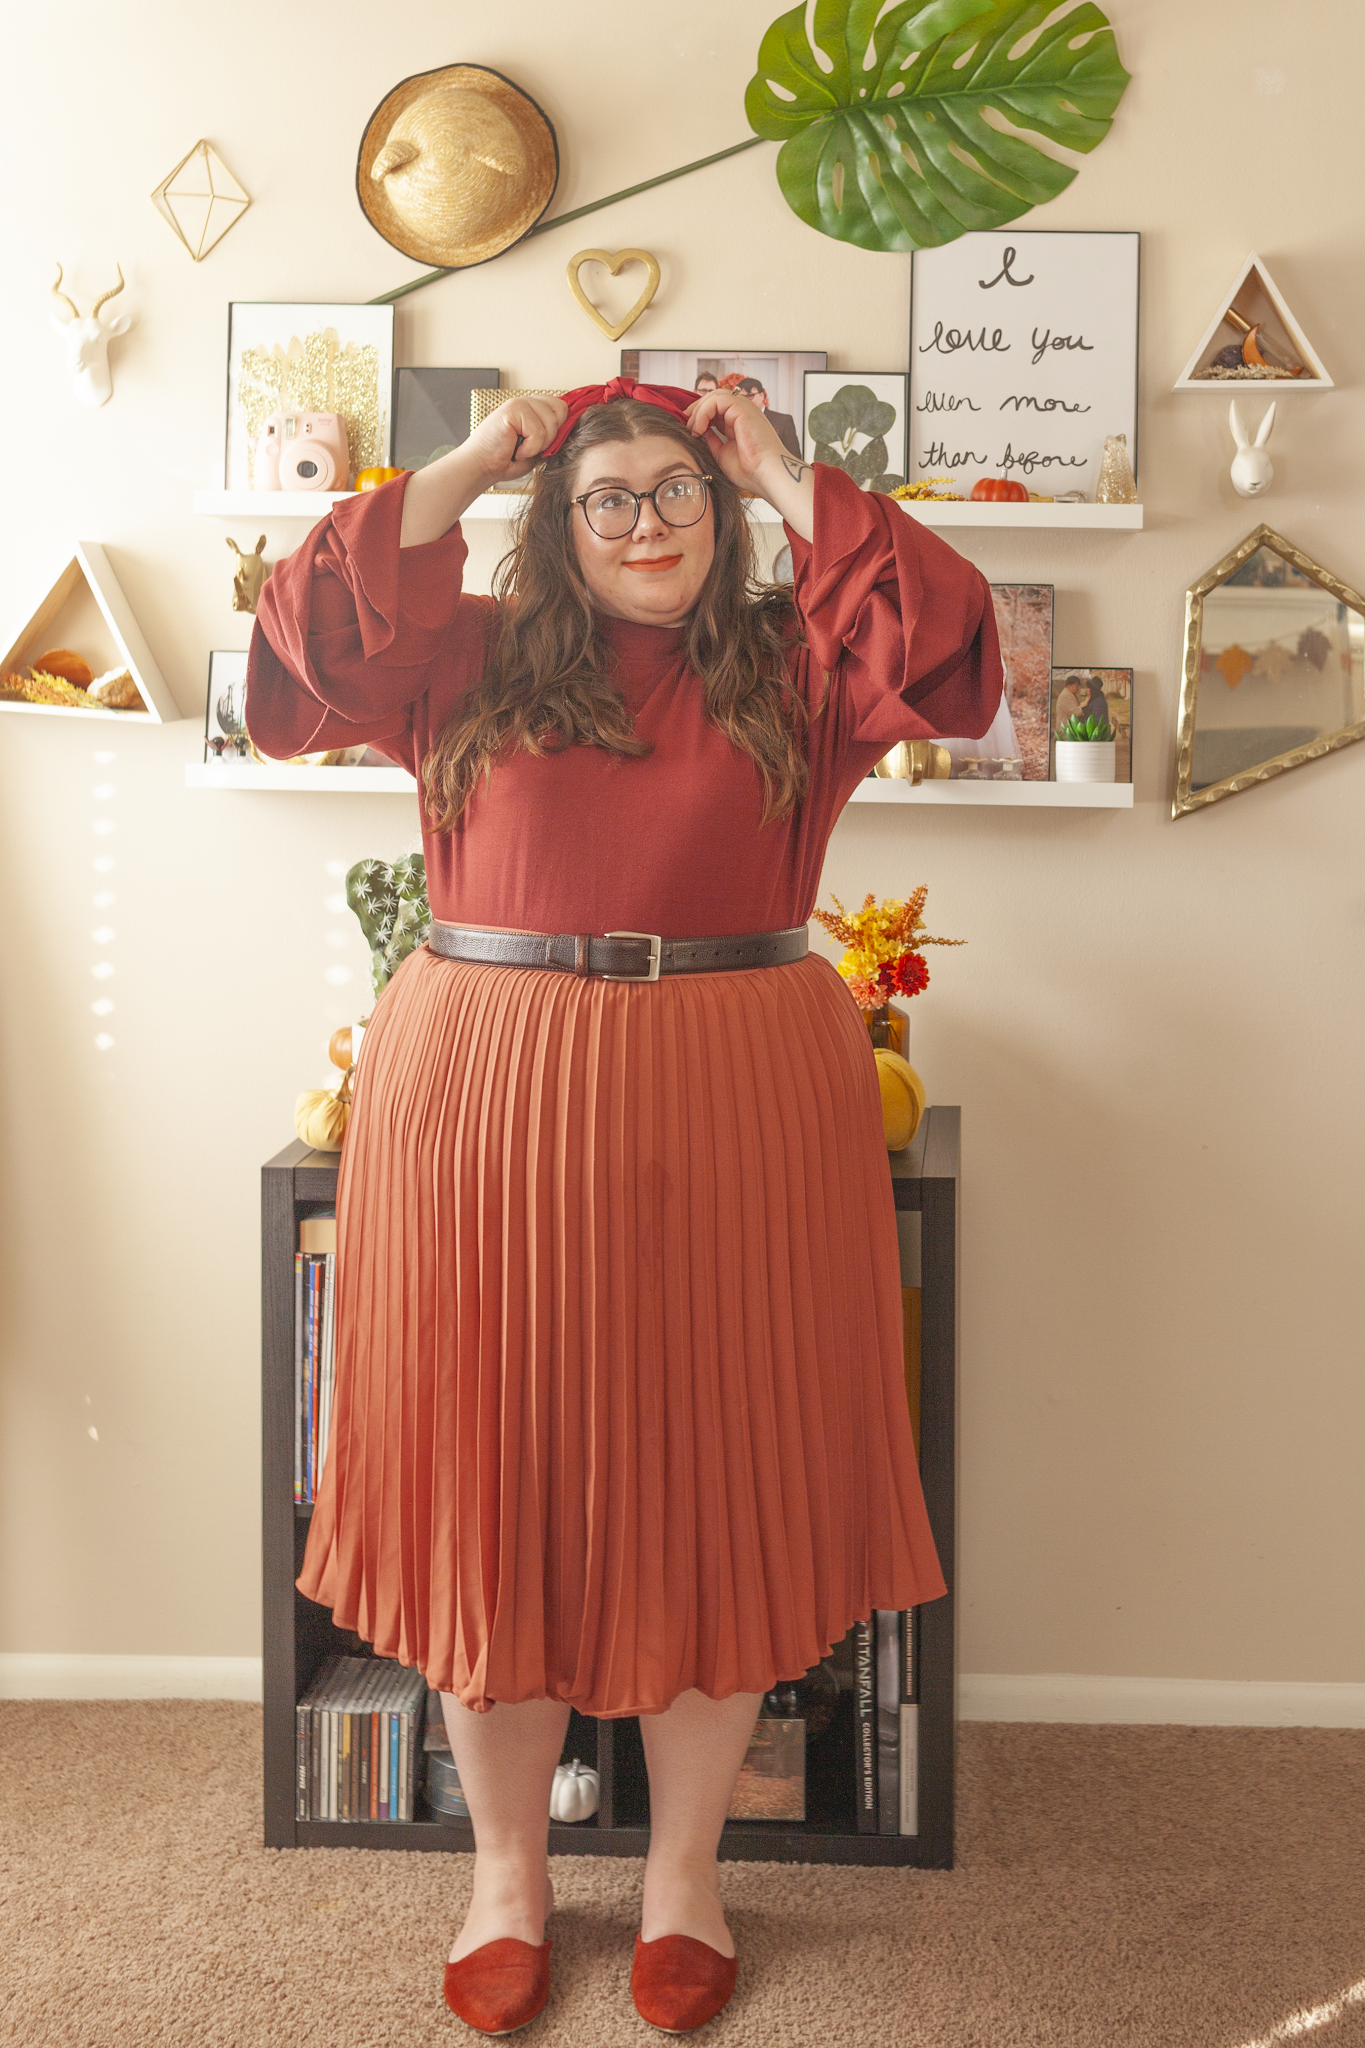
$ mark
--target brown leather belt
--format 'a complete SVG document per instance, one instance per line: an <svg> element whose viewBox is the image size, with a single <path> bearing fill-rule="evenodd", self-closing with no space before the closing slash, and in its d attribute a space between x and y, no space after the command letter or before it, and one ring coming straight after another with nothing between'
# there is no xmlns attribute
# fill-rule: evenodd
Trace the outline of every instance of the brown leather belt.
<svg viewBox="0 0 1365 2048"><path fill-rule="evenodd" d="M427 941L429 949L444 958L483 964L546 969L611 980L653 982L663 975L718 972L791 964L808 954L808 927L752 934L669 940L654 934L618 931L599 936L584 934L544 934L462 927L433 919Z"/></svg>

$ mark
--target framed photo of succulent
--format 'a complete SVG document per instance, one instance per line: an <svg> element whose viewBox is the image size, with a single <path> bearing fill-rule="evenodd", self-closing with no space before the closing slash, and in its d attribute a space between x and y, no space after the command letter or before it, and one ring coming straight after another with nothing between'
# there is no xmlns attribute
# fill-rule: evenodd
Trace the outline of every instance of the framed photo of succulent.
<svg viewBox="0 0 1365 2048"><path fill-rule="evenodd" d="M803 451L805 458L845 470L863 490L889 491L906 481L908 375L904 373L831 372L818 370L804 376Z"/></svg>
<svg viewBox="0 0 1365 2048"><path fill-rule="evenodd" d="M1056 741L1089 728L1103 736L1106 726L1115 743L1114 780L1125 783L1132 781L1132 725L1133 671L1129 668L1055 667L1051 670L1050 777L1057 780Z"/></svg>

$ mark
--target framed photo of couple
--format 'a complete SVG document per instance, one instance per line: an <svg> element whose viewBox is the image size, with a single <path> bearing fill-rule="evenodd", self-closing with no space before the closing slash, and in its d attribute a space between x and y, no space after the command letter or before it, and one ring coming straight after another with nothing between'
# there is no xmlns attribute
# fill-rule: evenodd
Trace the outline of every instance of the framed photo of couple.
<svg viewBox="0 0 1365 2048"><path fill-rule="evenodd" d="M706 350L621 350L621 374L646 384L665 384L696 391L699 396L722 386L741 392L763 409L785 447L796 457L803 457L802 430L805 407L805 380L807 372L826 370L827 354L822 352Z"/></svg>

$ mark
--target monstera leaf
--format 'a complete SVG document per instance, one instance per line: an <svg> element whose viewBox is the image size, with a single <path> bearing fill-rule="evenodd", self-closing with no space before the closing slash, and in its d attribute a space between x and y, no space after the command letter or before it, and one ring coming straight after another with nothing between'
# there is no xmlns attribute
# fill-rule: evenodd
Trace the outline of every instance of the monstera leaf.
<svg viewBox="0 0 1365 2048"><path fill-rule="evenodd" d="M888 452L884 436L896 423L896 408L864 385L851 384L840 387L831 399L812 407L806 424L815 443L814 460L843 470L864 489L890 491L904 480L887 469Z"/></svg>
<svg viewBox="0 0 1365 2048"><path fill-rule="evenodd" d="M1085 0L1054 21L1055 0L911 0L878 14L884 0L815 0L812 40L802 5L772 23L760 46L758 70L746 93L746 114L756 134L782 142L776 168L783 196L800 218L823 233L871 250L894 251L941 245L971 230L995 229L1062 192L1076 171L1017 132L1023 130L1085 153L1105 137L1127 82L1105 14Z"/></svg>

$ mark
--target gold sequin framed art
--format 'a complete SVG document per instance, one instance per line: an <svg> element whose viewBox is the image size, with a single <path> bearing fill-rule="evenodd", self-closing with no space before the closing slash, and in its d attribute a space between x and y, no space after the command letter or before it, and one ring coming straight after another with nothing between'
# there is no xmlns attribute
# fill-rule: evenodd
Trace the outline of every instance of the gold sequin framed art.
<svg viewBox="0 0 1365 2048"><path fill-rule="evenodd" d="M273 414L295 421L302 415L339 415L346 426L349 488L358 470L390 464L395 309L392 305L232 302L229 307L228 375L224 481L226 490L259 490L279 487L263 453L263 436Z"/></svg>

